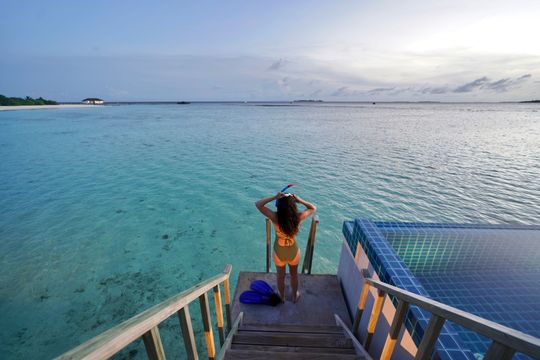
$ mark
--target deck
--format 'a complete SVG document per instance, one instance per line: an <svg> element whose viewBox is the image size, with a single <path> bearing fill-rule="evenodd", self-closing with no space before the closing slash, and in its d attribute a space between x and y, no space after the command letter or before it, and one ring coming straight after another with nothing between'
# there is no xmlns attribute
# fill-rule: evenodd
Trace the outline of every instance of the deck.
<svg viewBox="0 0 540 360"><path fill-rule="evenodd" d="M240 272L233 301L232 318L236 318L240 312L244 313L243 324L283 325L322 326L336 326L335 313L350 327L350 316L343 298L337 275L305 275L299 274L299 288L301 295L298 302L294 304L291 300L292 298L288 274L286 280L286 303L275 307L263 305L243 304L239 302L239 297L242 292L248 290L251 282L258 279L267 281L277 293L276 273L250 272Z"/></svg>

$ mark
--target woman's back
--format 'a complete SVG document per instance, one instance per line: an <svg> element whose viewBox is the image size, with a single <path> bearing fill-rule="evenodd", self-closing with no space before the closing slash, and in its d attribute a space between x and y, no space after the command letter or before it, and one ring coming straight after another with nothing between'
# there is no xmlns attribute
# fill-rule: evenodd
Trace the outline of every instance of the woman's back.
<svg viewBox="0 0 540 360"><path fill-rule="evenodd" d="M293 246L296 242L296 235L290 235L284 232L279 225L279 224L274 223L274 227L276 234L276 242L277 242L279 246Z"/></svg>

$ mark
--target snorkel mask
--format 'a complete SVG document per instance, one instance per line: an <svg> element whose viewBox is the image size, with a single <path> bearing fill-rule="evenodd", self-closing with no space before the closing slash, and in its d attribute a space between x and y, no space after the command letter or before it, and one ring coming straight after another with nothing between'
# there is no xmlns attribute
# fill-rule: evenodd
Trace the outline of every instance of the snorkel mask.
<svg viewBox="0 0 540 360"><path fill-rule="evenodd" d="M289 184L285 186L280 192L284 192L291 187L295 185L293 184ZM288 193L287 194L286 192L285 197L292 196L292 194ZM275 204L275 205L277 209L278 199L276 199Z"/></svg>

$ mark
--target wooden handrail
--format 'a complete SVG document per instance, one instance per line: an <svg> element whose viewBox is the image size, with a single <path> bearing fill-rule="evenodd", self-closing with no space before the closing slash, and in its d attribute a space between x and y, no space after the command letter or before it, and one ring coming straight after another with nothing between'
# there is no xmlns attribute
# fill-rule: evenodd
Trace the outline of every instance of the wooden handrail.
<svg viewBox="0 0 540 360"><path fill-rule="evenodd" d="M266 230L266 272L268 273L270 272L271 260L271 222L269 218L265 218Z"/></svg>
<svg viewBox="0 0 540 360"><path fill-rule="evenodd" d="M225 356L226 352L231 346L234 335L237 333L239 327L242 323L244 313L240 312L239 314L232 325L231 329L223 345L222 345L221 349L216 358L216 360L223 360Z"/></svg>
<svg viewBox="0 0 540 360"><path fill-rule="evenodd" d="M208 279L154 306L93 338L71 350L61 355L56 359L107 359L121 350L139 337L144 336L146 345L147 341L152 352L157 345L159 351L159 334L157 331L157 327L160 323L187 306L193 301L205 296L207 292L225 281L226 303L229 303L228 295L229 291L228 286L228 280L232 269L232 265L226 265L223 272ZM227 306L227 319L230 319L230 310Z"/></svg>
<svg viewBox="0 0 540 360"><path fill-rule="evenodd" d="M369 354L360 343L358 340L348 327L339 316L338 314L334 314L335 320L336 320L336 324L342 328L346 336L351 339L354 348L356 353L359 355L361 355L363 359L368 360L372 360L371 356Z"/></svg>
<svg viewBox="0 0 540 360"><path fill-rule="evenodd" d="M444 322L451 321L491 339L493 343L485 358L497 358L498 354L513 354L513 352L521 352L534 358L540 358L540 339L475 315L428 298L371 278L365 278L365 284L374 287L381 293L395 296L401 305L397 316L402 317L407 306L415 305L432 313L432 318L421 342L416 359L423 359L429 356ZM386 349L380 359L390 359L394 345L388 342L395 342L396 333L403 322L401 318L390 329L391 333L387 340Z"/></svg>
<svg viewBox="0 0 540 360"><path fill-rule="evenodd" d="M316 233L317 226L320 221L318 215L313 215L311 225L310 227L308 239L306 247L306 251L304 256L304 260L302 268L302 274L308 273L306 274L311 274L312 262Z"/></svg>

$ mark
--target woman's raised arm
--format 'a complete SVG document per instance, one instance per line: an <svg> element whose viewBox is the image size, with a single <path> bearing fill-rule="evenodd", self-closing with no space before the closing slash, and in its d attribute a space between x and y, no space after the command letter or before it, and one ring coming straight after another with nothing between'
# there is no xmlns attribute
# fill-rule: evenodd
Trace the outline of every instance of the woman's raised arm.
<svg viewBox="0 0 540 360"><path fill-rule="evenodd" d="M299 220L302 221L306 219L313 214L314 214L317 209L316 205L304 200L297 195L294 195L295 198L297 202L305 206L306 208L307 209L302 212L301 212L299 216Z"/></svg>
<svg viewBox="0 0 540 360"><path fill-rule="evenodd" d="M274 196L265 198L264 198L255 202L255 205L260 212L267 217L273 222L276 223L277 221L277 217L276 213L271 210L267 207L265 206L266 204L282 197L283 197L283 193L279 193Z"/></svg>

